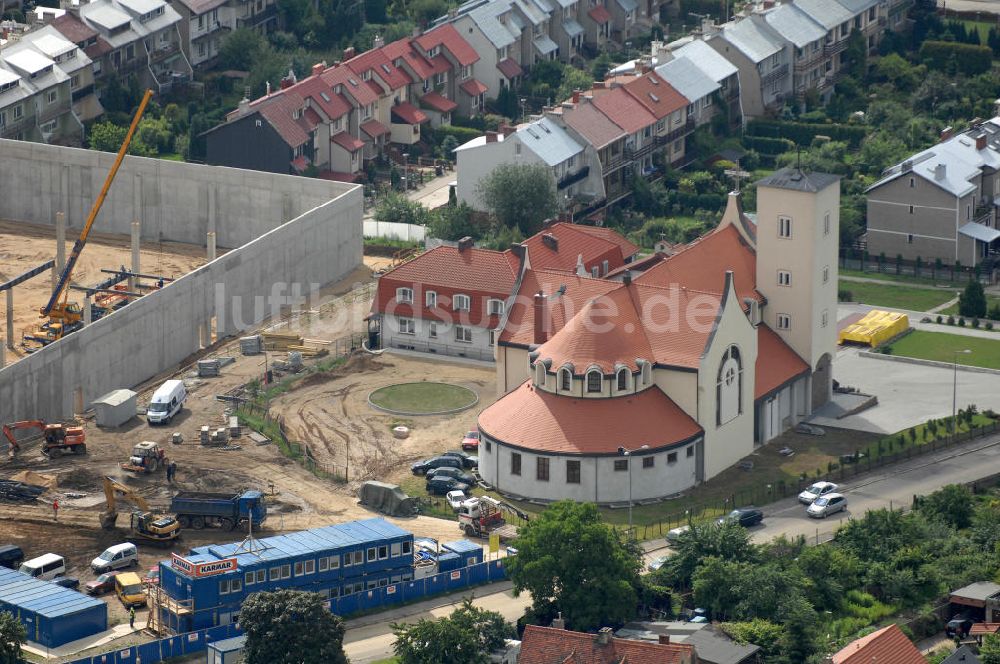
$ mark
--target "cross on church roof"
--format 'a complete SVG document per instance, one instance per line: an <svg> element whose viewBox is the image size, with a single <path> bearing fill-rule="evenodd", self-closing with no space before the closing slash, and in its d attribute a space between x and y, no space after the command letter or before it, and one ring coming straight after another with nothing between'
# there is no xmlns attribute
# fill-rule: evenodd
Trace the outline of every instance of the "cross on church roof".
<svg viewBox="0 0 1000 664"><path fill-rule="evenodd" d="M734 191L739 194L740 191L740 186L741 180L751 177L751 173L740 169L738 160L737 159L734 169L725 169L724 174L733 178L734 184Z"/></svg>

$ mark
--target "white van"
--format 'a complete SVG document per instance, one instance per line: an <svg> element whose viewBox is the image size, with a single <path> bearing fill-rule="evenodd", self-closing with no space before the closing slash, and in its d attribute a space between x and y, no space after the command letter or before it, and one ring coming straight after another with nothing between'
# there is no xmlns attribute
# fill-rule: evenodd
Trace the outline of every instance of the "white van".
<svg viewBox="0 0 1000 664"><path fill-rule="evenodd" d="M110 571L138 564L138 555L136 546L133 543L125 543L115 545L108 548L101 554L91 562L91 568L96 574L100 574Z"/></svg>
<svg viewBox="0 0 1000 664"><path fill-rule="evenodd" d="M186 398L186 391L182 380L167 380L154 392L147 410L147 421L150 425L157 424L168 424L174 415L180 411Z"/></svg>
<svg viewBox="0 0 1000 664"><path fill-rule="evenodd" d="M50 580L59 577L64 576L66 571L65 561L63 557L52 553L48 553L23 563L18 570L20 572L41 580Z"/></svg>

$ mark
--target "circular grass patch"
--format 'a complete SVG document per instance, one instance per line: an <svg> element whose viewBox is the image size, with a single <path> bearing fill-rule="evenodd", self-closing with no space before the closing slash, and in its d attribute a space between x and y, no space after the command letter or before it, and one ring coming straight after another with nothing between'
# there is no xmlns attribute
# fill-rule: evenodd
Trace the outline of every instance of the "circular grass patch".
<svg viewBox="0 0 1000 664"><path fill-rule="evenodd" d="M392 414L413 416L426 415L440 415L458 412L469 408L478 403L478 395L473 390L457 385L435 382L415 382L392 385L377 389L369 394L368 401L373 407Z"/></svg>

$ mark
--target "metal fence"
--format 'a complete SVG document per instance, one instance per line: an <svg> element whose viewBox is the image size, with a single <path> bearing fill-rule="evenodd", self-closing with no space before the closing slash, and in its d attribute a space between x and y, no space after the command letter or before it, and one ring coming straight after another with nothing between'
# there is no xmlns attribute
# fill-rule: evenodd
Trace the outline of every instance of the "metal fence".
<svg viewBox="0 0 1000 664"><path fill-rule="evenodd" d="M918 266L915 262L905 261L898 262L895 258L888 258L880 261L878 257L861 258L857 257L860 252L849 250L841 250L839 262L840 268L860 271L873 274L894 275L905 276L938 281L958 282L962 286L971 278L975 277L974 271L959 266L957 270L955 265L944 265L938 266L934 263L922 263ZM985 285L991 285L997 281L995 274L987 273L980 273L977 278Z"/></svg>
<svg viewBox="0 0 1000 664"><path fill-rule="evenodd" d="M423 242L426 234L426 227L418 225L396 222L379 221L372 219L365 219L363 223L363 235L367 238L380 238L410 242Z"/></svg>
<svg viewBox="0 0 1000 664"><path fill-rule="evenodd" d="M855 462L838 464L836 468L816 475L789 481L765 482L735 491L728 496L694 505L684 510L680 510L659 521L650 524L634 526L637 539L647 540L665 536L670 529L685 525L690 521L702 521L723 515L735 508L754 505L765 505L780 499L798 495L804 488L817 481L842 482L872 471L906 460L950 448L957 444L994 433L1000 430L1000 423L995 421L989 424L925 443L912 445L896 452L891 453L891 437L882 440L886 445L886 453L861 457Z"/></svg>

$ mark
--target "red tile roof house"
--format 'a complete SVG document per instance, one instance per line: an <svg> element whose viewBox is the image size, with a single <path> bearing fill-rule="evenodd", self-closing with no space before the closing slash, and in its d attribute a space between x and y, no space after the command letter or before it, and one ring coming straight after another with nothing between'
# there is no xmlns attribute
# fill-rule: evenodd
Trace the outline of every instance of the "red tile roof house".
<svg viewBox="0 0 1000 664"><path fill-rule="evenodd" d="M904 634L897 625L893 624L854 641L836 653L832 657L832 664L900 664L925 664L926 660L920 652Z"/></svg>
<svg viewBox="0 0 1000 664"><path fill-rule="evenodd" d="M457 247L439 246L381 276L372 307L372 325L380 326L381 346L493 361L496 335L518 283L539 269L567 280L578 272L604 274L625 265L639 249L616 233L606 229L590 229L566 223L557 223L511 249L500 251L474 248L471 241L461 241Z"/></svg>
<svg viewBox="0 0 1000 664"><path fill-rule="evenodd" d="M611 270L609 278L595 278L583 270L571 274L538 267L529 249L531 268L522 277L502 322L496 352L499 399L480 413L479 470L484 480L506 496L542 501L565 499L618 505L677 494L719 474L766 442L801 421L829 400L835 340L837 239L835 218L839 209L839 183L836 177L782 170L758 183L758 227L742 213L739 194L733 193L718 228L659 261L636 261L629 270ZM829 233L823 221L828 214L831 220Z"/></svg>
<svg viewBox="0 0 1000 664"><path fill-rule="evenodd" d="M614 638L610 628L604 628L596 634L583 633L557 628L528 625L525 629L522 639L518 664L697 664L698 660L694 647L690 645L669 643L669 637L663 637L667 643L654 643Z"/></svg>

